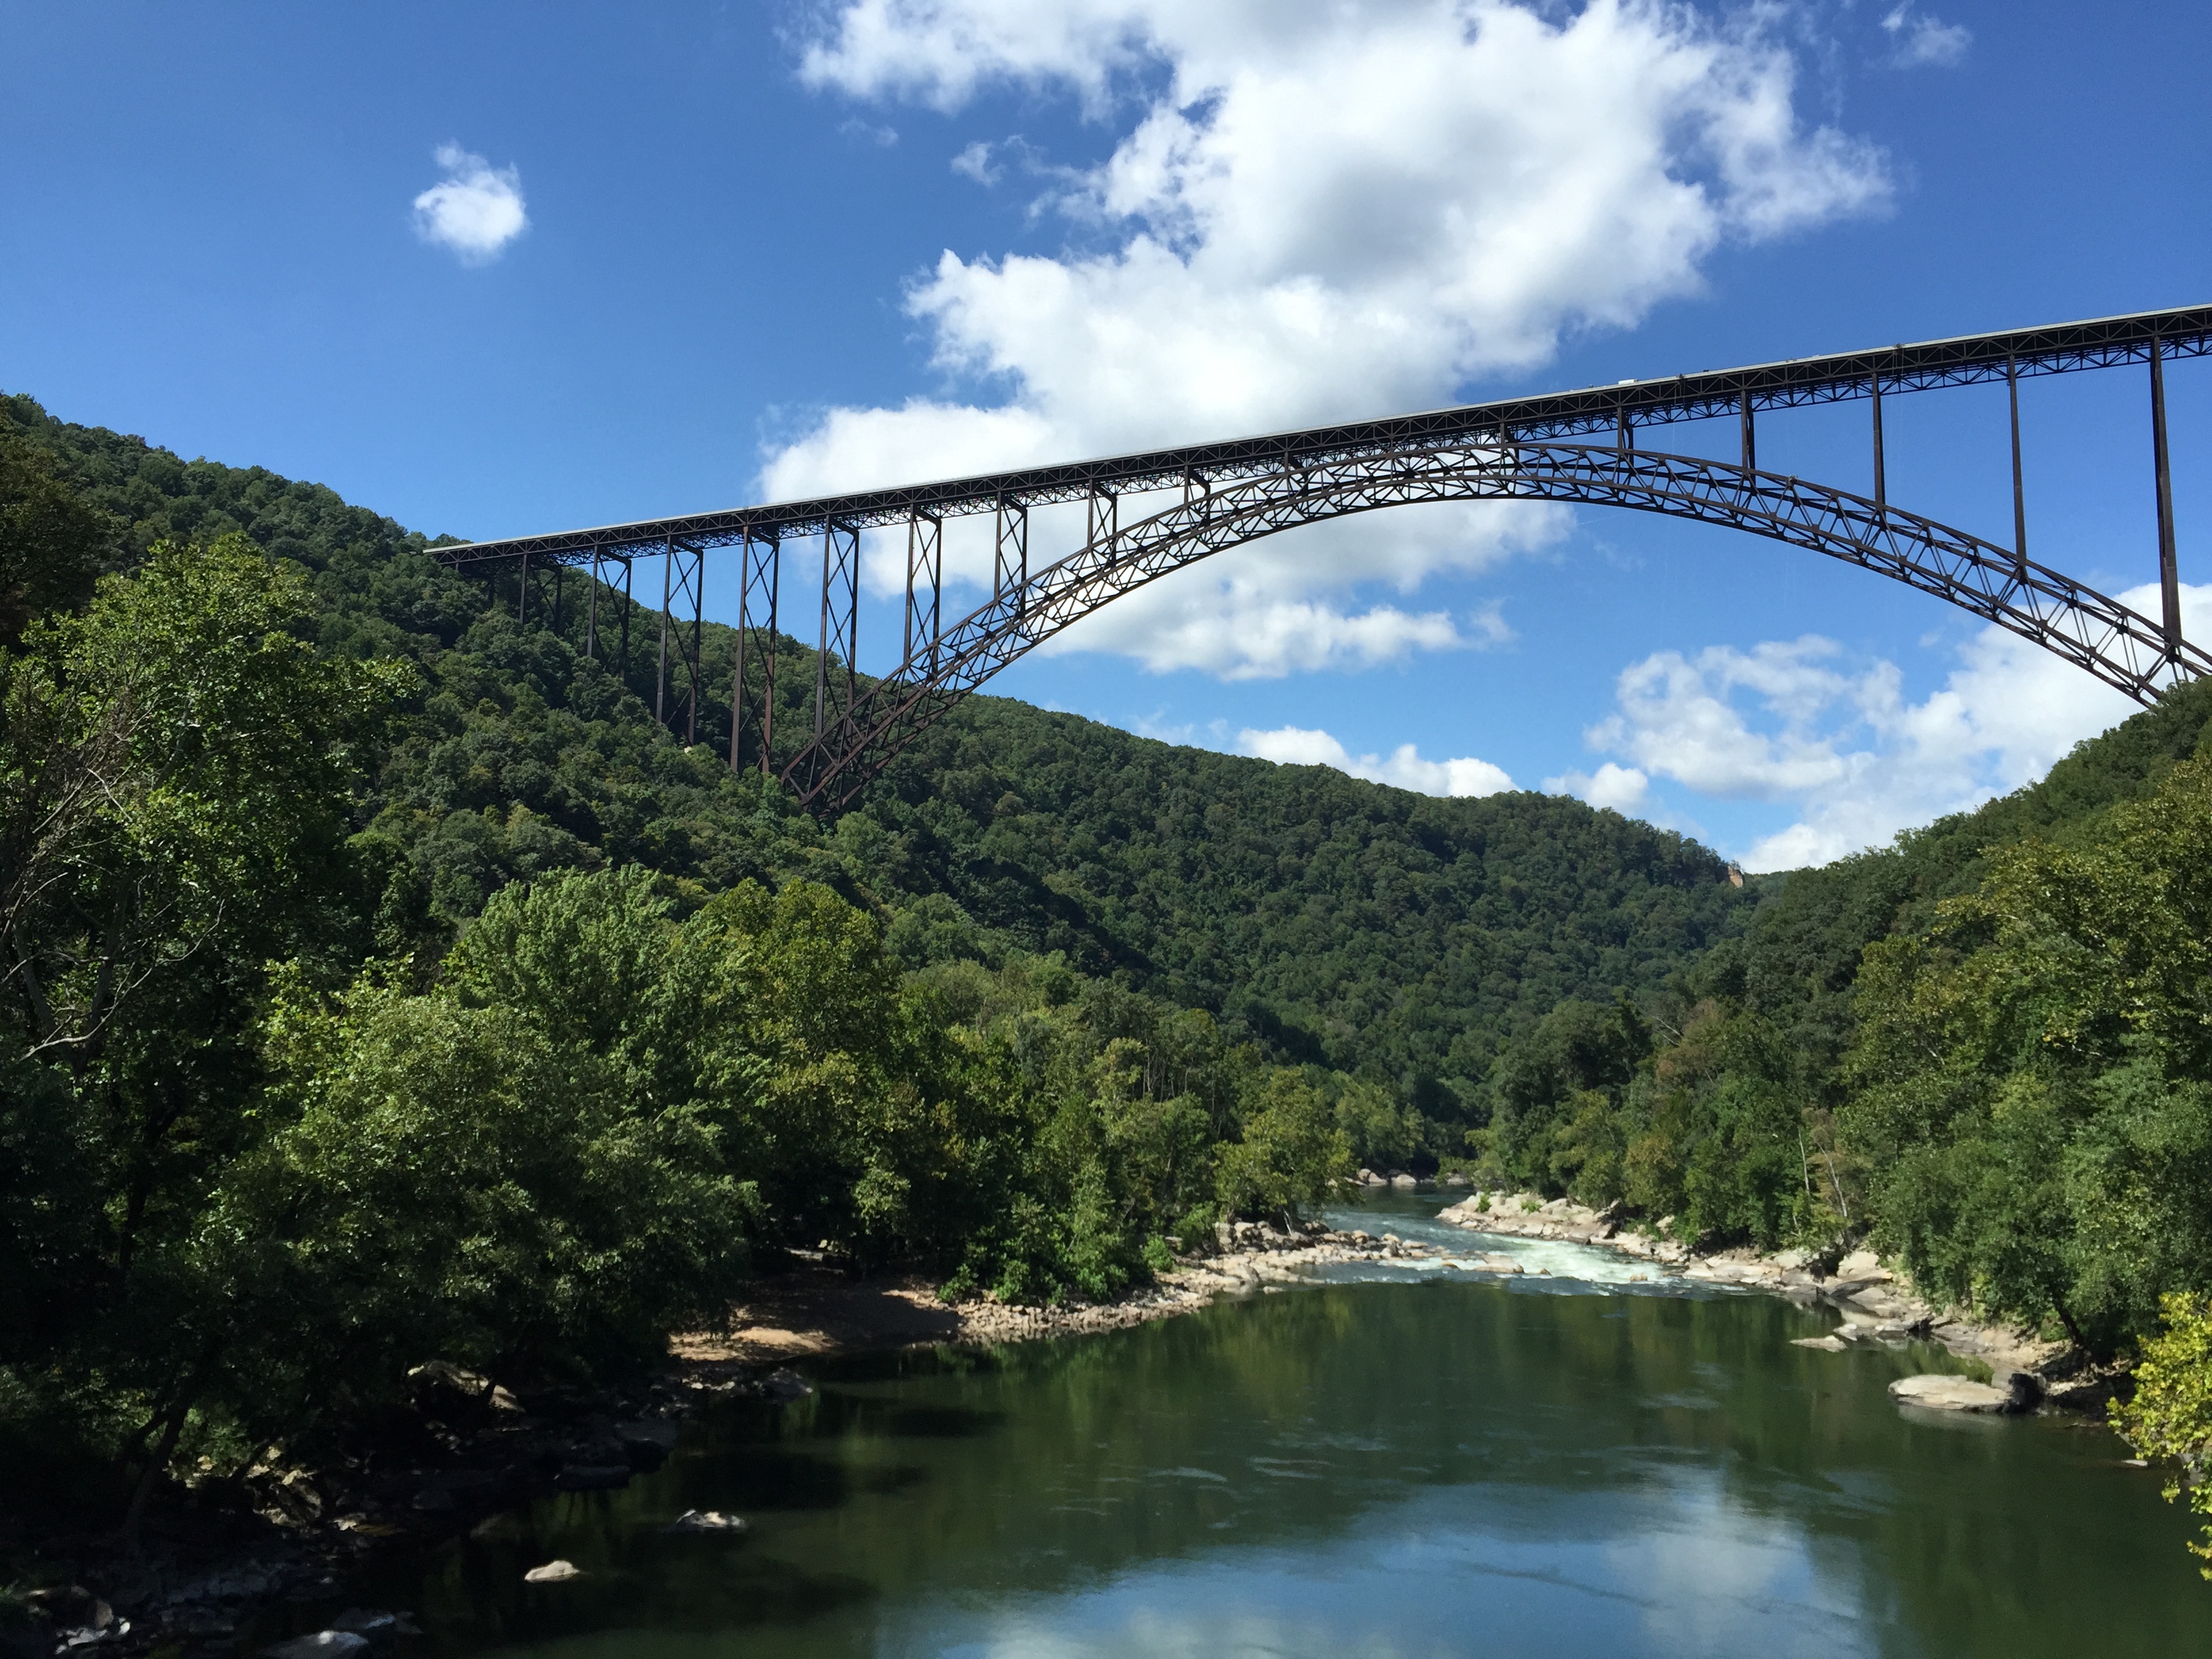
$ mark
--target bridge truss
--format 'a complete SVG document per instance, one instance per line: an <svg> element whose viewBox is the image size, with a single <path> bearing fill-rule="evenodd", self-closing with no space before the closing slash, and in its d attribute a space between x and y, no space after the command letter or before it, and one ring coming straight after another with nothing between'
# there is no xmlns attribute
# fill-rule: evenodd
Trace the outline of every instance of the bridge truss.
<svg viewBox="0 0 2212 1659"><path fill-rule="evenodd" d="M436 556L461 569L519 571L523 606L537 568L558 573L573 565L592 569L586 651L598 650L598 592L618 564L625 596L636 557L664 560L655 714L695 741L702 696L699 643L706 550L738 550L739 599L729 763L779 775L817 811L847 805L902 748L964 695L1038 643L1121 594L1215 552L1302 525L1413 502L1516 498L1614 506L1735 528L1844 560L1925 591L2037 643L2147 704L2175 681L2212 672L2212 656L2182 636L2165 408L2164 366L2175 357L2212 356L2212 306L2086 321L1468 405L1441 411L809 501L441 548ZM2162 615L2154 621L2027 557L2017 395L2021 379L2130 365L2147 366ZM2005 549L1887 501L1882 404L1899 393L1999 380L2010 390L2014 544ZM1853 400L1869 403L1873 492L1863 495L1759 469L1756 425L1762 412ZM809 729L780 744L774 726L776 623L784 551L820 543L818 638ZM861 533L902 527L908 544L902 657L892 672L872 682L856 669ZM994 586L987 602L947 624L944 607L944 520L984 514L993 520ZM1738 423L1741 459L1726 463L1650 450L1638 441L1650 428L1719 416ZM1081 501L1085 538L1074 552L1032 571L1028 537L1032 508ZM1168 505L1123 523L1129 499Z"/></svg>

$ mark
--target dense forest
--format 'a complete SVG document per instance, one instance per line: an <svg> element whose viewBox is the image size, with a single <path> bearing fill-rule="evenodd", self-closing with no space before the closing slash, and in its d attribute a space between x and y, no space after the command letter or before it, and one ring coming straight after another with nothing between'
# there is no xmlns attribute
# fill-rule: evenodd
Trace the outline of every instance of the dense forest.
<svg viewBox="0 0 2212 1659"><path fill-rule="evenodd" d="M1271 1215L1316 1201L1363 1156L1435 1161L1483 1120L1489 1056L1562 995L1648 994L1750 910L1715 858L1676 837L1560 799L1433 802L1327 773L1182 750L996 699L971 701L855 811L824 825L726 762L726 726L688 746L654 719L651 654L586 656L574 576L532 592L455 575L416 537L315 487L178 458L117 434L63 426L16 398L0 431L0 622L4 622L0 1160L0 1426L15 1460L96 1454L145 1478L182 1460L237 1461L274 1437L302 1449L377 1411L414 1363L439 1355L515 1376L608 1371L649 1359L671 1328L716 1319L744 1280L795 1244L860 1266L900 1260L1012 1300L1114 1295L1224 1215ZM728 632L708 629L707 681L727 671ZM811 682L804 647L783 641L788 687ZM601 637L623 636L617 598L600 592Z"/></svg>
<svg viewBox="0 0 2212 1659"><path fill-rule="evenodd" d="M325 655L407 662L416 670L349 817L386 863L380 949L449 941L501 884L555 870L642 865L685 906L744 880L817 879L875 912L902 966L1057 954L1075 973L1213 1014L1237 1038L1260 1041L1274 1057L1358 1078L1441 1126L1408 1143L1420 1168L1454 1151L1486 1112L1486 1077L1505 1038L1567 997L1650 994L1703 949L1744 925L1757 893L1731 886L1720 859L1680 836L1561 798L1524 793L1440 801L1337 774L1176 747L1002 698L971 697L897 763L858 810L823 827L726 766L732 630L704 629L697 744L687 747L654 721L659 616L601 591L599 659L586 658L583 575L536 574L523 624L515 574L464 578L435 562L425 541L317 486L173 456L132 437L58 422L22 397L0 399L0 432L109 527L111 565L164 540L180 546L242 532L314 595L313 641ZM778 726L807 727L812 652L781 639ZM682 675L672 672L668 724L681 727Z"/></svg>
<svg viewBox="0 0 2212 1659"><path fill-rule="evenodd" d="M1000 698L969 698L831 823L727 763L730 630L704 629L697 719L655 720L655 616L571 574L459 575L425 539L320 489L56 422L19 396L0 411L0 1464L129 1470L140 1494L163 1468L344 1432L434 1355L513 1376L601 1373L641 1363L795 1244L860 1267L907 1261L1014 1300L1115 1295L1224 1217L1310 1206L1355 1164L1473 1172L1583 1199L1703 1243L1876 1241L1939 1297L2064 1333L2094 1352L2199 1341L2212 1273L2212 1030L2210 690L2195 685L2077 751L2038 786L1832 866L1736 884L1709 850L1571 799L1523 794L1438 801L1309 769L1182 750ZM780 725L805 723L811 653L781 640ZM2142 1435L2189 1458L2186 1424Z"/></svg>

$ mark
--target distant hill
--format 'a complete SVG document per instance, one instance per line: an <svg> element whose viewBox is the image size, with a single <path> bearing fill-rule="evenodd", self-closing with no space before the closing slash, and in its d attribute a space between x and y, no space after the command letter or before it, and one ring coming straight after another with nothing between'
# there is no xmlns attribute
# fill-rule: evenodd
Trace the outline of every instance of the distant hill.
<svg viewBox="0 0 2212 1659"><path fill-rule="evenodd" d="M1525 793L1438 800L1340 775L1174 746L1006 698L973 696L899 760L854 812L825 827L725 764L732 630L706 629L700 745L688 750L651 719L653 613L632 610L628 671L582 658L584 577L538 578L529 626L517 624L515 576L465 578L437 564L426 538L316 485L175 455L131 435L56 422L27 396L0 398L0 425L52 457L56 474L113 516L115 560L126 564L155 539L208 539L233 529L313 574L328 651L409 658L424 678L381 772L358 805L358 828L389 851L381 925L390 945L449 934L507 879L608 860L644 864L698 898L745 878L810 874L881 906L906 963L1060 951L1075 969L1216 1012L1279 1054L1367 1075L1434 1118L1477 1119L1483 1081L1504 1041L1563 1000L1649 996L1750 921L1760 886L1733 887L1717 855L1680 836L1565 798ZM785 640L779 718L803 718L813 653ZM618 635L620 599L601 591L601 638ZM1808 907L1795 884L1784 888L1791 915Z"/></svg>
<svg viewBox="0 0 2212 1659"><path fill-rule="evenodd" d="M1863 951L1876 939L1926 930L1942 900L1975 891L1987 872L1986 852L2034 836L2063 842L2094 831L2111 806L2151 794L2178 762L2197 754L2212 720L2212 682L2197 680L2176 688L2159 705L2079 745L2040 781L1964 813L1902 834L1893 846L1764 881L1766 897L1748 928L1699 967L1693 982L1740 1001L1747 1012L1778 1024L1800 1054L1818 1059L1832 1093L1842 1087L1830 1068L1853 1034L1852 995Z"/></svg>

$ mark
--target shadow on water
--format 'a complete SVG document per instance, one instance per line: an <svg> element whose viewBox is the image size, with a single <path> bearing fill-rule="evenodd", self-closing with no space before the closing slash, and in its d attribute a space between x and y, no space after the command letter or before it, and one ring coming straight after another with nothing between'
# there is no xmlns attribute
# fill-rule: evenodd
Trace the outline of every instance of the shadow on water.
<svg viewBox="0 0 2212 1659"><path fill-rule="evenodd" d="M2179 1546L2188 1528L2104 1432L2047 1419L1969 1422L1899 1413L1884 1384L1941 1357L1932 1352L1824 1353L1789 1346L1831 1322L1777 1299L1738 1294L1530 1293L1506 1283L1408 1279L1290 1291L1113 1334L979 1352L946 1349L843 1358L812 1368L819 1393L786 1409L734 1401L693 1424L669 1465L622 1492L559 1498L450 1547L410 1579L393 1563L354 1592L418 1609L436 1652L629 1656L1022 1651L1559 1654L2037 1655L2212 1651L2212 1601ZM665 1536L659 1529L685 1508L738 1510L752 1522L743 1540ZM586 1571L574 1584L524 1587L522 1570L558 1554Z"/></svg>

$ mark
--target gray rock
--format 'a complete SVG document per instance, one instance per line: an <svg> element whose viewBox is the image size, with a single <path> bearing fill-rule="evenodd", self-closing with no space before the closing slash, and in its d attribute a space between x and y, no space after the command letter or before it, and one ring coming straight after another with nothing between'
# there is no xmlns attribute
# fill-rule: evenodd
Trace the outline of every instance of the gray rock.
<svg viewBox="0 0 2212 1659"><path fill-rule="evenodd" d="M1415 1190L1419 1184L1416 1177L1410 1174L1401 1173L1392 1176L1389 1184L1393 1189L1409 1191Z"/></svg>
<svg viewBox="0 0 2212 1659"><path fill-rule="evenodd" d="M564 1559L558 1559L526 1571L523 1576L524 1582L530 1583L563 1583L580 1577L583 1574L573 1563Z"/></svg>
<svg viewBox="0 0 2212 1659"><path fill-rule="evenodd" d="M793 1401L815 1393L814 1387L797 1374L786 1368L781 1368L763 1380L762 1390L769 1398L786 1401Z"/></svg>
<svg viewBox="0 0 2212 1659"><path fill-rule="evenodd" d="M664 1529L671 1534L738 1534L745 1531L747 1524L741 1517L717 1510L687 1510Z"/></svg>
<svg viewBox="0 0 2212 1659"><path fill-rule="evenodd" d="M1990 1414L2011 1413L2023 1408L2014 1391L1954 1376L1924 1374L1897 1379L1888 1385L1888 1394L1898 1403L1930 1409Z"/></svg>
<svg viewBox="0 0 2212 1659"><path fill-rule="evenodd" d="M1827 1352L1844 1352L1850 1346L1833 1334L1817 1337L1793 1339L1791 1345Z"/></svg>
<svg viewBox="0 0 2212 1659"><path fill-rule="evenodd" d="M360 1635L374 1644L394 1639L400 1632L400 1624L397 1616L388 1611L356 1607L344 1610L331 1621L330 1628L334 1632Z"/></svg>
<svg viewBox="0 0 2212 1659"><path fill-rule="evenodd" d="M355 1632L329 1629L301 1637L262 1650L267 1659L343 1659L366 1652L370 1645L367 1638Z"/></svg>
<svg viewBox="0 0 2212 1659"><path fill-rule="evenodd" d="M641 1470L657 1469L675 1449L680 1426L671 1419L648 1419L617 1424L614 1435L633 1468Z"/></svg>

